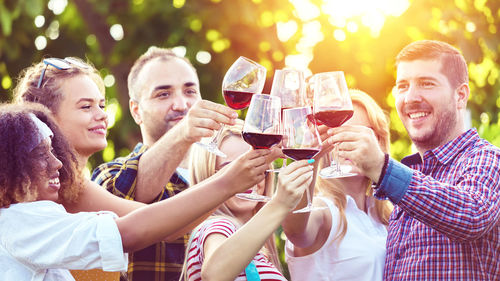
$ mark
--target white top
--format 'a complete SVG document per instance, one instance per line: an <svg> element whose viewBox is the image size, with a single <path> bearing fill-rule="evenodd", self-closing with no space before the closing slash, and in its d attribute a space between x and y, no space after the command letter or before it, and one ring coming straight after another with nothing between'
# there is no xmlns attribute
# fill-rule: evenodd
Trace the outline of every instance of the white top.
<svg viewBox="0 0 500 281"><path fill-rule="evenodd" d="M236 232L237 228L232 221L225 218L213 218L205 221L192 235L192 241L188 252L187 267L187 276L189 281L201 281L201 270L204 260L204 243L208 236L217 233L229 237ZM253 261L259 274L260 280L266 280L287 281L284 277L274 265L269 261L267 257L259 252L253 259ZM244 271L237 276L235 280L240 281L246 281L247 279ZM237 249L235 249L234 255L238 254Z"/></svg>
<svg viewBox="0 0 500 281"><path fill-rule="evenodd" d="M75 214L67 213L62 205L49 201L39 201L35 202L12 204L9 208L0 208L0 280L33 281L59 281L74 280L68 269L90 269L99 268L109 271L126 271L128 262L127 255L123 253L121 237L115 222L116 214L109 212L83 212Z"/></svg>
<svg viewBox="0 0 500 281"><path fill-rule="evenodd" d="M332 217L332 228L326 242L320 249L313 253L305 256L295 257L292 243L286 240L285 254L292 281L296 280L337 281L343 280L370 281L382 281L385 257L387 232L386 227L378 221L374 212L374 198L367 198L368 214L358 209L353 197L347 196L347 203L345 211L347 222L347 233L339 245L338 241L332 241L337 234L339 223L338 219L339 215L338 209L331 200L324 197L317 197L326 203Z"/></svg>

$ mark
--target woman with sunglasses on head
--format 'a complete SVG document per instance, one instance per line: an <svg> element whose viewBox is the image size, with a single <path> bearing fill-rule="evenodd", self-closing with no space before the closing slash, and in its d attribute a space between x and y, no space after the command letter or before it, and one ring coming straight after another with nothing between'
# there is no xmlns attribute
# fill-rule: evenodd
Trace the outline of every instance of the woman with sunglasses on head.
<svg viewBox="0 0 500 281"><path fill-rule="evenodd" d="M227 200L216 210L214 214L193 231L186 252L186 258L183 269L183 280L195 281L200 280L286 280L279 270L280 266L273 233L277 229L281 222L295 206L302 196L306 187L312 182L312 167L306 160L293 163L279 173L276 193L273 194L273 183L272 174L268 174L266 180L257 183L257 192L271 197L271 201L264 203L240 199L235 196ZM234 126L225 126L220 136L218 146L228 157L222 158L217 156L200 147L194 147L190 159L190 165L191 182L196 183L205 180L252 148L242 139L242 120Z"/></svg>
<svg viewBox="0 0 500 281"><path fill-rule="evenodd" d="M317 195L312 204L324 208L305 214L292 214L284 221L283 226L287 239L285 249L286 259L292 280L340 280L363 281L382 280L385 257L388 218L393 206L387 201L375 200L371 187L372 182L355 168L355 163L351 163L353 168L352 172L359 172L357 176L334 179L328 179L318 178L315 185ZM350 90L354 113L353 117L346 122L346 126L362 126L370 128L379 140L379 144L383 151L388 152L390 142L388 121L383 111L369 95L359 90ZM319 169L330 164L325 156L318 161ZM326 125L320 131L326 133ZM329 148L324 146L323 155ZM298 208L306 203L301 201Z"/></svg>
<svg viewBox="0 0 500 281"><path fill-rule="evenodd" d="M222 186L230 181L218 181L213 178L207 180L218 184L219 189L214 189L212 195L201 198L190 196L197 188L189 189L179 195L177 200L166 200L146 206L119 218L113 212L81 213L70 214L58 203L79 200L78 195L81 188L85 188L85 182L76 168L77 160L68 144L45 108L39 105L28 104L18 105L0 105L0 165L5 168L0 169L0 268L0 280L74 280L69 273L68 269L84 269L101 268L108 271L122 271L127 269L127 259L124 253L140 249L159 241L182 228L184 223L171 220L169 216L182 216L187 221L194 221L199 215L201 206L209 204L212 208L216 206L219 198L227 199L229 196ZM264 171L270 165L255 155L267 154L260 151L249 151L224 168L219 174L237 173L239 180L252 185L264 179ZM258 170L258 173L245 173L244 170ZM182 207L193 203L189 211ZM243 185L240 191L251 187Z"/></svg>
<svg viewBox="0 0 500 281"><path fill-rule="evenodd" d="M52 112L61 130L77 153L78 162L81 168L85 167L90 156L96 152L103 150L107 144L106 136L108 123L107 115L105 111L105 90L104 83L97 70L92 65L75 58L60 59L56 58L48 58L24 70L21 74L14 92L14 101L18 103L26 102L36 102L44 105Z"/></svg>

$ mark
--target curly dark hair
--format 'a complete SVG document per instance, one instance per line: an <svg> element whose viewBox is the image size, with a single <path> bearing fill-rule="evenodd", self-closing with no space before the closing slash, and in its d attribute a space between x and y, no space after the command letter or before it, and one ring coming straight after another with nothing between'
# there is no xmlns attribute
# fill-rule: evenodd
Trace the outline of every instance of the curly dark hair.
<svg viewBox="0 0 500 281"><path fill-rule="evenodd" d="M32 113L48 126L54 134L52 141L52 146L55 156L62 162L63 166L59 171L59 178L61 186L59 193L59 203L74 202L77 198L81 189L81 176L78 171L77 160L74 153L53 120L50 111L44 106L37 104L26 103L22 105L6 104L0 105L0 168L0 208L7 207L11 204L36 200L37 190L31 187L31 183L41 176L36 164L41 159L35 159L30 152L34 143L38 143L38 129L28 114Z"/></svg>

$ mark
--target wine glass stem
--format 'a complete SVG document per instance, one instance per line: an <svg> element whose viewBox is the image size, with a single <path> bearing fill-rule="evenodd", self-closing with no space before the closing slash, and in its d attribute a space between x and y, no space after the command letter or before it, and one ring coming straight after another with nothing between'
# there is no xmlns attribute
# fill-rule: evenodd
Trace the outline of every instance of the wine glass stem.
<svg viewBox="0 0 500 281"><path fill-rule="evenodd" d="M210 142L209 145L217 147L217 144L224 128L224 124L221 124L221 127L217 132Z"/></svg>
<svg viewBox="0 0 500 281"><path fill-rule="evenodd" d="M310 207L312 205L310 192L309 187L306 189L307 202L307 206Z"/></svg>
<svg viewBox="0 0 500 281"><path fill-rule="evenodd" d="M338 155L338 144L335 144L334 151L334 158L333 156L334 160L335 170L337 173L340 173L339 156Z"/></svg>

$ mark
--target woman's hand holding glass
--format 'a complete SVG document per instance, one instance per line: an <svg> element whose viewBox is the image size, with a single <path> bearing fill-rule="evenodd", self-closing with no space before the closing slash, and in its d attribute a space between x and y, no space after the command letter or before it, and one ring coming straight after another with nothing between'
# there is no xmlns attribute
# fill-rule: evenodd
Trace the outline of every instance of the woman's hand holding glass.
<svg viewBox="0 0 500 281"><path fill-rule="evenodd" d="M307 159L311 159L320 152L322 146L320 137L317 130L315 122L311 120L310 116L312 115L311 108L307 106L303 107L293 108L284 110L283 117L283 126L284 138L282 148L283 153L290 158L297 161ZM318 209L312 206L310 190L306 190L307 200L307 206L302 209L294 211L294 213L298 213L309 212Z"/></svg>
<svg viewBox="0 0 500 281"><path fill-rule="evenodd" d="M285 167L283 167L281 172L279 173L278 178L277 190L273 196L272 201L285 205L289 211L295 209L303 195L310 185L313 179L313 166L304 160L302 161L296 161Z"/></svg>
<svg viewBox="0 0 500 281"><path fill-rule="evenodd" d="M244 140L255 149L268 149L280 143L282 139L281 128L281 116L280 118L281 106L280 100L278 97L267 95L257 94L252 97L250 105L246 116L242 135ZM270 198L256 193L254 188L251 193L240 193L235 195L239 198L256 201L268 201Z"/></svg>
<svg viewBox="0 0 500 281"><path fill-rule="evenodd" d="M229 186L234 186L240 193L254 187L263 180L265 179L266 170L275 157L272 157L273 153L271 150L263 149L256 150L252 149L243 154L233 161L220 169L217 173L223 174L218 178L223 178L228 182L224 182L224 185ZM227 173L228 177L223 175Z"/></svg>

